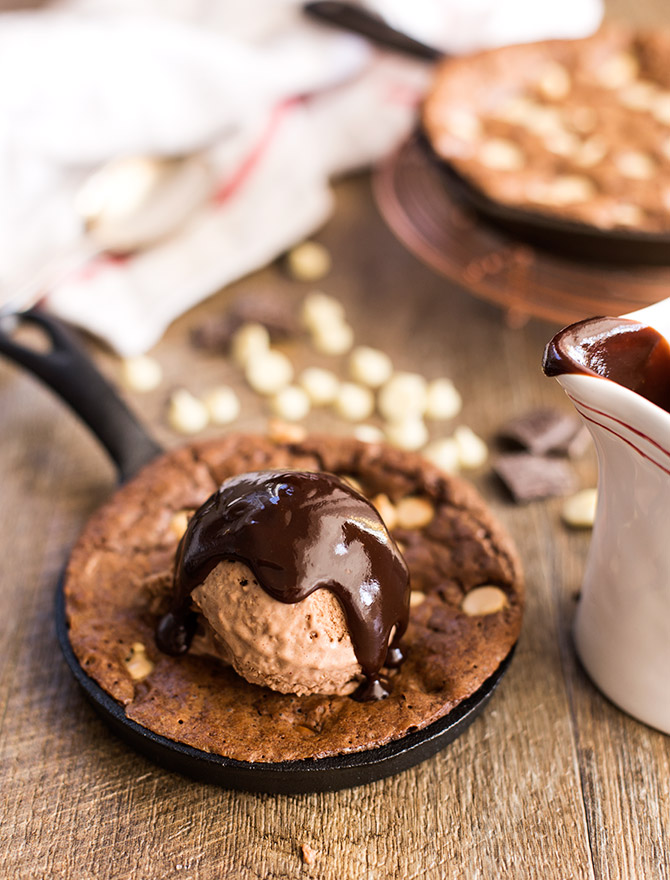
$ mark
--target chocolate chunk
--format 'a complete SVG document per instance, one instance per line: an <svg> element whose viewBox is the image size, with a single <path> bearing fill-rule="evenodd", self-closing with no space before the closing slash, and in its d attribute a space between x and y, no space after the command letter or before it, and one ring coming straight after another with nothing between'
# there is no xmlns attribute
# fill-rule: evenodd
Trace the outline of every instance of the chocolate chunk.
<svg viewBox="0 0 670 880"><path fill-rule="evenodd" d="M498 433L499 438L519 445L534 455L546 455L547 453L568 454L571 446L581 432L581 423L575 415L552 409L540 409L511 420L501 427Z"/></svg>
<svg viewBox="0 0 670 880"><path fill-rule="evenodd" d="M543 456L537 456L526 453L510 453L497 457L492 467L509 490L515 501L520 503L538 499L568 494L576 490L577 484L575 473L569 464L559 459Z"/></svg>
<svg viewBox="0 0 670 880"><path fill-rule="evenodd" d="M195 347L217 353L227 353L234 333L245 323L259 323L266 327L273 342L299 334L300 328L299 321L294 307L288 298L276 292L270 291L259 291L242 295L232 302L225 313L210 319L194 328L191 334L191 342Z"/></svg>

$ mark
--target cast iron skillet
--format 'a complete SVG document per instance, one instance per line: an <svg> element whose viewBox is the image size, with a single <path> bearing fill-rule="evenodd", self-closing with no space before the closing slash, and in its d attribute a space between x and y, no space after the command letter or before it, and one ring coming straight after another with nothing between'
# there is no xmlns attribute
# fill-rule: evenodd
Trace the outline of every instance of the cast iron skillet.
<svg viewBox="0 0 670 880"><path fill-rule="evenodd" d="M483 220L492 224L517 239L550 251L555 255L594 263L646 266L670 265L670 233L654 233L621 228L606 229L505 204L492 199L460 173L446 160L436 155L424 132L419 132L417 139L428 160L437 166L450 193Z"/></svg>
<svg viewBox="0 0 670 880"><path fill-rule="evenodd" d="M121 705L100 688L83 670L72 649L68 633L62 577L56 589L56 629L59 642L69 668L95 709L115 732L135 749L170 770L228 788L265 793L299 793L336 790L374 781L409 768L433 755L458 737L484 708L510 663L514 648L477 692L444 717L425 728L379 748L322 759L264 763L238 761L211 754L160 736L127 718ZM120 483L124 482L161 453L161 449L138 422L110 384L98 372L70 330L53 318L33 309L18 316L18 320L39 327L48 338L52 349L45 354L16 343L0 324L0 352L37 376L61 397L96 435L116 465Z"/></svg>

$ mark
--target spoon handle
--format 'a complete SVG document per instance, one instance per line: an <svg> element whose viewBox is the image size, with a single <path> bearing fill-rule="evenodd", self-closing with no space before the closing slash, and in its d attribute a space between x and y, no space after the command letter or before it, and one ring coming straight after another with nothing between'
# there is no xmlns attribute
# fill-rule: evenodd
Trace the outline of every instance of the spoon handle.
<svg viewBox="0 0 670 880"><path fill-rule="evenodd" d="M444 55L433 47L427 45L392 27L379 17L352 2L340 2L340 0L315 0L304 4L303 9L306 14L321 21L361 35L381 46L403 52L425 60L436 61Z"/></svg>
<svg viewBox="0 0 670 880"><path fill-rule="evenodd" d="M162 450L136 418L112 386L99 372L71 330L55 318L34 309L7 317L0 324L0 352L38 377L64 400L95 434L114 462L122 482L129 478L143 466L160 454ZM50 347L46 352L21 344L13 338L9 325L17 321L37 326L46 337Z"/></svg>

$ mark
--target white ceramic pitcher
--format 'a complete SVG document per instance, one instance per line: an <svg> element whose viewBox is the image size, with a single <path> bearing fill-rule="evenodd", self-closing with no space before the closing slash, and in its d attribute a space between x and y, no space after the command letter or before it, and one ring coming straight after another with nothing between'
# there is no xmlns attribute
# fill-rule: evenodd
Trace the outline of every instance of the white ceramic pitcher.
<svg viewBox="0 0 670 880"><path fill-rule="evenodd" d="M592 680L612 701L634 717L666 733L670 733L670 414L635 392L605 378L579 373L556 376L590 431L596 447L599 465L598 504L595 524L574 626L577 653ZM651 326L670 341L670 299L626 316Z"/></svg>

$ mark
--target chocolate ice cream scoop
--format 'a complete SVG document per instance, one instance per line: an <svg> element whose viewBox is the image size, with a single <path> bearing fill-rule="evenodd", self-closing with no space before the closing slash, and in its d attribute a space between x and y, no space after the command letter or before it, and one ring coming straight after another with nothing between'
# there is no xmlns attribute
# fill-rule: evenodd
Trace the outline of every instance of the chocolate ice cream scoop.
<svg viewBox="0 0 670 880"><path fill-rule="evenodd" d="M172 608L160 621L157 632L157 644L165 653L178 654L188 651L198 620L192 608L191 595L223 561L238 561L247 566L264 592L282 604L298 604L319 589L331 590L341 605L356 658L366 679L354 695L360 699L380 699L388 694L388 685L380 680L381 667L398 665L403 660L399 642L406 629L409 609L409 577L407 567L376 509L366 499L339 478L325 473L271 471L245 474L226 481L194 515L177 551ZM235 607L222 610L234 616Z"/></svg>

